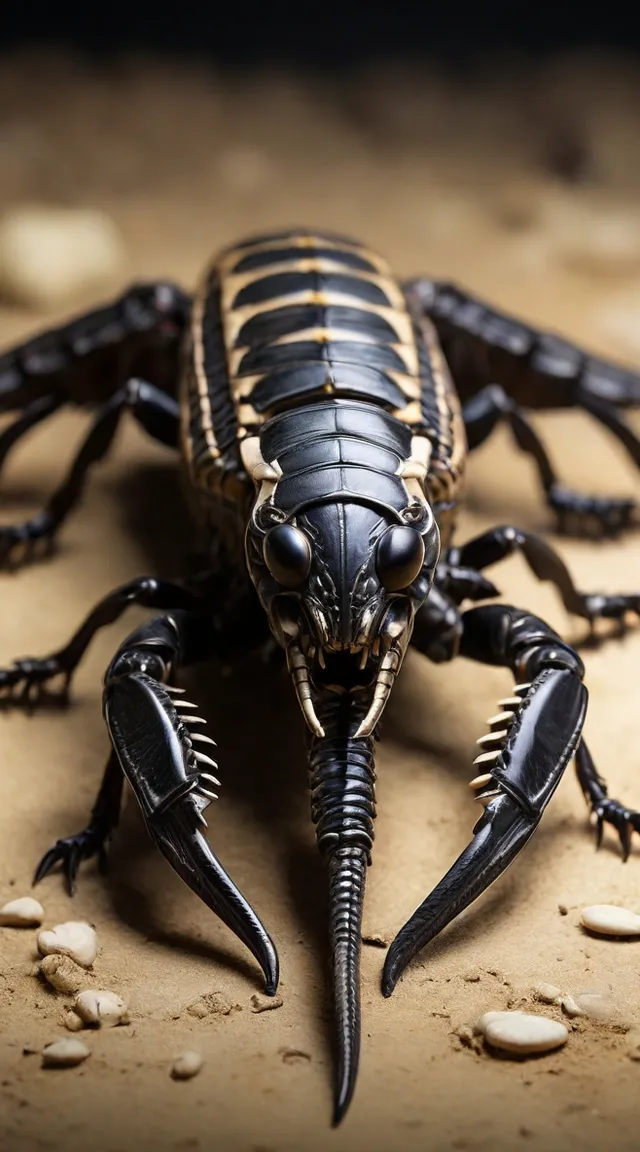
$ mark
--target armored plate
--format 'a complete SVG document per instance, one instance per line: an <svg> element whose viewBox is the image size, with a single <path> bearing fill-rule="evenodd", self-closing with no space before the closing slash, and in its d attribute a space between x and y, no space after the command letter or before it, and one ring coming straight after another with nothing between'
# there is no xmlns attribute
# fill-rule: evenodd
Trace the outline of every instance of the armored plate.
<svg viewBox="0 0 640 1152"><path fill-rule="evenodd" d="M349 466L349 489L393 467L404 501L427 498L443 521L456 505L466 446L458 399L435 334L381 257L353 241L334 236L297 231L253 239L223 252L207 272L197 296L185 352L182 386L183 444L192 483L199 489L219 492L231 470L237 475L239 450L244 471L265 488L265 498L282 476L283 462L269 452L269 422L287 412L309 410L317 405L361 403L385 413L388 427L397 422L405 428L404 460L389 456L381 433L377 463L375 440L361 449L360 476L357 461L338 460L338 449L317 459L317 468ZM313 438L312 420L306 435Z"/></svg>

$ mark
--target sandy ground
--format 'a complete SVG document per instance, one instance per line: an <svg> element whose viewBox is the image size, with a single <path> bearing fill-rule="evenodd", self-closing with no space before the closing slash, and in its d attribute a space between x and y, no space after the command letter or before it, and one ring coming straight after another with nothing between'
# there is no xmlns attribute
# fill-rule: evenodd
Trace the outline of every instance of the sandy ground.
<svg viewBox="0 0 640 1152"><path fill-rule="evenodd" d="M243 949L153 853L130 803L113 846L108 880L86 865L73 903L55 876L39 889L48 924L84 917L96 925L102 945L92 982L130 996L132 1025L90 1034L91 1059L76 1071L44 1072L33 1049L62 1034L63 998L47 991L32 974L35 932L0 931L0 1145L5 1152L40 1150L219 1149L255 1152L332 1149L592 1149L637 1147L639 1065L629 1055L640 1014L640 945L588 938L578 926L581 906L602 901L640 906L640 858L622 866L612 835L596 857L578 786L569 770L534 841L509 873L415 962L389 1002L378 991L383 950L366 945L363 958L363 1050L358 1094L341 1130L329 1129L331 1068L324 879L310 824L300 722L289 686L246 668L234 678L199 673L192 686L219 743L224 792L210 823L215 848L274 934L281 956L283 1007L260 1015L250 1009L259 980ZM640 362L640 217L636 205L640 158L636 119L638 84L627 61L576 59L528 72L513 61L457 86L437 75L393 69L333 85L321 76L303 83L279 75L239 82L141 60L101 74L71 60L5 61L0 72L0 207L25 200L103 206L122 229L129 258L120 280L168 274L191 286L211 249L249 231L300 222L354 233L388 254L400 273L447 275L535 322L557 328L605 353ZM390 704L380 752L377 835L367 894L364 933L389 940L467 842L476 814L467 787L476 739L510 683L507 674L464 663L438 669L411 655ZM62 535L55 559L1 579L0 659L44 653L58 646L93 602L113 586L144 571L177 575L187 540L172 457L129 426ZM34 863L53 840L84 825L108 748L100 713L100 675L117 644L138 618L134 612L96 640L78 675L71 708L29 718L13 709L0 716L0 898L28 893ZM521 1064L463 1047L454 1031L483 1010L526 1004L542 979L571 992L602 991L613 998L607 1023L580 1020L563 1051ZM585 653L591 701L587 730L594 754L617 794L640 806L637 758L639 634ZM551 527L530 468L502 432L472 460L460 538L502 521L545 532ZM585 417L535 417L567 481L593 492L637 492L637 480L617 450ZM87 417L70 413L32 435L3 473L3 520L16 520L38 507L69 459ZM640 585L640 546L637 535L615 543L556 541L583 588L627 591ZM568 619L553 593L514 560L492 573L507 598L541 613L576 641L585 636L581 622ZM550 127L567 123L586 144L585 181L569 189L544 171ZM5 307L0 313L0 340L7 346L70 311L66 304L51 318ZM192 1083L172 1082L169 1063L185 1048L200 1049L207 1063ZM192 1001L215 990L231 1009L199 1019L188 1010Z"/></svg>

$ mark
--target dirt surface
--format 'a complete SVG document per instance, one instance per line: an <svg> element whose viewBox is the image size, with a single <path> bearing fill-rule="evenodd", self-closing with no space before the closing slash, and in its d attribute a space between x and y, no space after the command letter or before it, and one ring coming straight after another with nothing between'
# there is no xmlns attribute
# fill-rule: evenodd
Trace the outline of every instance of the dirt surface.
<svg viewBox="0 0 640 1152"><path fill-rule="evenodd" d="M367 944L363 954L363 1045L359 1089L340 1130L329 1129L331 1068L324 877L309 818L301 724L289 687L250 667L231 678L199 673L190 685L219 744L223 792L210 821L214 847L275 935L281 958L283 1005L274 1011L252 1011L260 980L246 953L152 851L132 803L127 804L106 880L88 863L72 902L55 876L38 889L48 924L84 917L97 927L101 948L89 983L130 997L132 1023L122 1028L85 1033L92 1057L76 1070L43 1071L36 1050L63 1033L64 998L45 989L32 974L36 932L0 929L0 1145L4 1152L169 1149L275 1152L408 1149L636 1149L640 1064L629 1057L640 1016L640 943L592 939L577 926L582 905L616 901L640 911L640 861L636 852L624 867L612 834L597 857L573 771L568 771L535 839L511 871L413 964L390 1001L380 995L383 948ZM462 86L430 72L392 70L333 85L323 76L304 83L280 75L239 81L137 59L100 74L71 59L5 61L0 71L0 208L25 200L98 206L108 211L123 232L129 258L120 281L168 274L190 287L211 250L247 232L300 222L353 233L385 252L401 274L429 273L452 278L530 320L558 329L602 352L640 363L640 151L636 119L638 80L627 61L572 59L531 72L509 61ZM510 684L507 674L463 662L439 669L410 654L388 711L379 758L377 835L367 894L364 933L388 942L466 843L477 815L467 787L476 740ZM82 507L64 529L55 558L1 578L0 659L47 652L60 645L96 598L143 571L178 575L186 537L171 452L153 446L128 424L109 461L96 469ZM0 715L0 899L28 894L34 863L53 840L84 825L108 749L99 707L101 674L115 647L140 616L135 612L97 638L77 676L71 709L28 718L15 708ZM454 1033L484 1010L527 1004L540 980L572 993L603 990L613 999L607 1023L579 1019L564 1050L527 1062L498 1059L465 1046ZM638 806L638 630L585 655L591 701L586 733L615 794ZM547 532L551 526L530 465L501 431L472 459L460 539L500 521ZM633 493L639 482L617 448L585 416L535 417L566 481L593 493ZM33 433L3 470L3 520L17 520L35 510L63 472L87 419L71 412ZM640 586L640 541L633 535L614 543L555 541L584 589L629 590ZM516 559L491 573L508 600L532 608L577 642L586 631ZM70 312L67 304L48 318L5 307L0 313L0 340L7 346ZM566 165L566 125L577 134L583 181L570 187L544 169L549 157ZM171 1062L187 1048L202 1051L205 1068L189 1083L170 1079Z"/></svg>

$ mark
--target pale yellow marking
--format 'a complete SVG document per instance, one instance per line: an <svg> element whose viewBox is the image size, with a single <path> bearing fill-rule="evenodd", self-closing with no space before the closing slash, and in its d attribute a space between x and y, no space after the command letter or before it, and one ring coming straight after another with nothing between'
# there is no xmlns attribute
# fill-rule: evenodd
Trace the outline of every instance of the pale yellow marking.
<svg viewBox="0 0 640 1152"><path fill-rule="evenodd" d="M326 345L335 341L346 341L376 347L389 347L404 361L406 373L399 373L392 369L382 368L388 375L402 379L412 377L416 385L411 393L412 396L420 396L420 386L418 376L418 360L416 348L396 343L387 343L373 337L349 330L337 329L312 328L289 334L264 344L262 347L292 346L303 341L310 341L319 345ZM232 376L236 376L247 351L247 347L238 347L232 349L228 354L229 369Z"/></svg>
<svg viewBox="0 0 640 1152"><path fill-rule="evenodd" d="M338 269L324 267L324 261L305 260L301 262L271 265L261 269L258 276L256 272L237 274L227 273L223 279L222 306L225 312L234 310L234 301L243 288L270 276L285 272L317 272L338 271ZM384 293L391 307L400 310L405 307L405 300L399 285L391 278L371 273L349 270L349 277L358 281L376 286ZM360 297L347 291L340 293L336 290L335 295L347 297L355 304L360 304ZM291 302L297 298L298 292L284 293L284 297ZM334 296L333 292L325 293L321 291L311 294L317 296Z"/></svg>
<svg viewBox="0 0 640 1152"><path fill-rule="evenodd" d="M340 294L333 293L329 295L306 290L297 294L295 299L290 296L281 296L254 304L245 305L226 312L224 316L225 333L230 348L234 346L239 332L248 321L262 314L293 303L316 304L323 306L342 305L356 308L361 311L379 316L385 319L397 334L398 342L404 345L410 345L414 339L411 317L405 307L398 309L364 301Z"/></svg>
<svg viewBox="0 0 640 1152"><path fill-rule="evenodd" d="M301 232L291 236L278 238L268 237L254 244L226 250L217 258L217 264L225 273L243 258L258 253L286 248L304 248L327 249L348 252L361 257L376 267L379 273L390 275L390 267L384 258L356 241L350 240L336 241Z"/></svg>
<svg viewBox="0 0 640 1152"><path fill-rule="evenodd" d="M420 380L409 375L391 370L383 370L390 380L396 384L407 398L411 400L419 401L421 397L421 384Z"/></svg>
<svg viewBox="0 0 640 1152"><path fill-rule="evenodd" d="M423 418L420 403L417 401L413 401L404 407L399 409L394 409L391 414L403 423L410 425L423 422Z"/></svg>
<svg viewBox="0 0 640 1152"><path fill-rule="evenodd" d="M261 450L259 436L251 436L245 438L240 445L240 454L243 466L248 475L252 476L256 468L260 465L265 463Z"/></svg>
<svg viewBox="0 0 640 1152"><path fill-rule="evenodd" d="M258 425L263 423L266 417L258 413L250 404L244 403L238 406L237 413L239 424L243 425L246 432L247 426ZM238 429L238 435L240 435L240 429Z"/></svg>
<svg viewBox="0 0 640 1152"><path fill-rule="evenodd" d="M207 448L211 456L215 459L220 457L220 453L214 433L210 400L208 390L208 383L204 365L203 319L207 296L207 291L211 272L207 271L194 301L191 322L192 358L199 403L199 413ZM188 405L183 403L183 410L188 411Z"/></svg>

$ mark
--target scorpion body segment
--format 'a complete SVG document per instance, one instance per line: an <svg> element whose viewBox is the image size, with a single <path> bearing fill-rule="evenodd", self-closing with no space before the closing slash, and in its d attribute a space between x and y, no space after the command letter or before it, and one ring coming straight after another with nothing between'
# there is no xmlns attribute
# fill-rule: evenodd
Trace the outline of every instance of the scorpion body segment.
<svg viewBox="0 0 640 1152"><path fill-rule="evenodd" d="M617 410L640 402L639 377L600 363L555 338L537 334L449 287L424 280L401 284L380 256L351 239L299 230L255 238L224 250L205 272L193 301L168 284L135 289L113 304L7 354L0 362L0 410L20 413L0 436L0 462L28 430L66 403L95 408L94 422L65 479L42 513L24 525L0 530L0 555L13 562L49 540L80 496L88 469L105 454L127 409L155 439L178 449L202 569L180 585L145 576L104 597L65 647L41 660L21 660L0 671L0 688L29 703L60 673L68 684L93 635L134 603L161 612L127 637L105 673L103 713L113 747L87 829L58 841L39 863L38 881L60 862L72 890L80 862L96 854L103 861L105 840L117 827L124 775L139 803L149 835L179 875L246 945L262 968L268 993L276 992L279 962L269 933L217 859L204 834L204 812L217 793L203 722L175 682L182 668L213 657L233 660L270 642L287 665L306 727L312 817L327 870L336 1031L335 1123L343 1117L355 1089L360 1043L360 947L365 878L374 851L375 746L380 721L409 645L436 663L462 657L510 669L516 682L480 742L473 793L483 809L469 846L401 930L387 953L382 990L388 996L411 958L506 869L535 830L569 760L576 754L579 780L601 831L605 821L617 828L625 854L640 817L610 798L581 737L587 699L582 660L545 622L515 607L477 603L500 595L482 571L518 550L537 578L553 582L568 610L591 621L640 613L640 596L580 592L556 551L538 538L507 524L460 545L454 539L467 449L483 442L499 419L507 419L520 447L534 456L550 505L575 527L615 531L630 523L634 502L581 497L562 487L523 408L580 404L608 426L640 465L640 443Z"/></svg>

